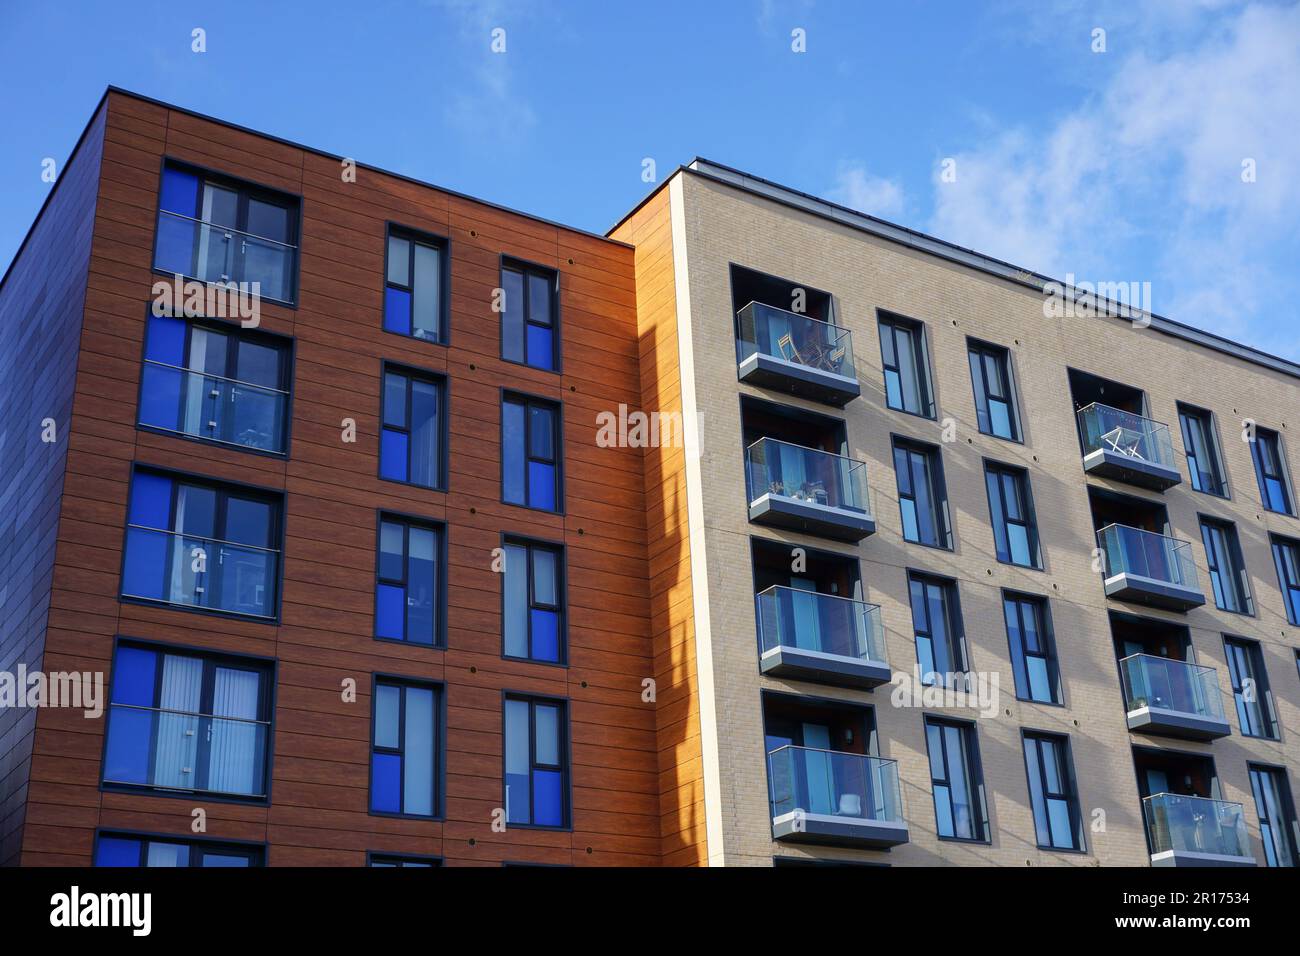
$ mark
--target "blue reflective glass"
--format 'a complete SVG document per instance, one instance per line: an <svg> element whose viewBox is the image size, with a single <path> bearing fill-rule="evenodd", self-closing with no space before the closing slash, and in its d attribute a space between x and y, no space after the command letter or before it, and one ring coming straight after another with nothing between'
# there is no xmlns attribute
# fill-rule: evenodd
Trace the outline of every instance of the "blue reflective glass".
<svg viewBox="0 0 1300 956"><path fill-rule="evenodd" d="M129 522L140 526L164 529L169 528L172 486L172 482L169 478L149 472L138 472L133 476L129 512Z"/></svg>
<svg viewBox="0 0 1300 956"><path fill-rule="evenodd" d="M525 504L525 423L525 410L523 405L513 402L504 402L502 410L503 499L508 503Z"/></svg>
<svg viewBox="0 0 1300 956"><path fill-rule="evenodd" d="M153 707L158 655L155 651L121 645L115 654L113 671L112 702L144 707Z"/></svg>
<svg viewBox="0 0 1300 956"><path fill-rule="evenodd" d="M151 316L148 321L146 359L176 366L184 366L184 346L186 335L186 324L183 320L169 316Z"/></svg>
<svg viewBox="0 0 1300 956"><path fill-rule="evenodd" d="M557 510L556 498L555 465L537 462L529 462L528 466L529 484L529 505L535 508L547 510Z"/></svg>
<svg viewBox="0 0 1300 956"><path fill-rule="evenodd" d="M374 811L401 813L401 773L402 759L399 755L375 753L372 757L371 796L371 807Z"/></svg>
<svg viewBox="0 0 1300 956"><path fill-rule="evenodd" d="M198 209L198 178L195 174L176 168L168 167L163 170L159 204L161 209L196 218Z"/></svg>
<svg viewBox="0 0 1300 956"><path fill-rule="evenodd" d="M559 615L554 611L539 609L531 610L532 632L532 659L550 662L559 662Z"/></svg>
<svg viewBox="0 0 1300 956"><path fill-rule="evenodd" d="M534 770L533 775L533 822L538 825L547 826L563 826L562 776L559 771L547 770Z"/></svg>
<svg viewBox="0 0 1300 956"><path fill-rule="evenodd" d="M139 419L141 424L172 430L183 430L181 418L181 392L184 373L178 370L147 364L143 367Z"/></svg>
<svg viewBox="0 0 1300 956"><path fill-rule="evenodd" d="M157 228L157 245L154 263L154 268L167 273L183 275L191 275L196 272L194 261L196 225L188 220L183 220L167 215L160 215Z"/></svg>
<svg viewBox="0 0 1300 956"><path fill-rule="evenodd" d="M95 866L100 867L139 867L141 844L139 840L126 838L101 836L96 849Z"/></svg>
<svg viewBox="0 0 1300 956"><path fill-rule="evenodd" d="M527 364L539 368L549 370L553 369L554 363L553 332L551 328L532 325L528 325L527 330Z"/></svg>
<svg viewBox="0 0 1300 956"><path fill-rule="evenodd" d="M151 782L149 774L150 760L153 749L151 744L154 721L153 712L115 706L110 713L108 740L104 762L103 777L105 781L145 784Z"/></svg>
<svg viewBox="0 0 1300 956"><path fill-rule="evenodd" d="M411 295L409 291L387 287L385 291L384 320L384 329L404 335L411 335Z"/></svg>
<svg viewBox="0 0 1300 956"><path fill-rule="evenodd" d="M406 434L385 429L382 434L381 443L381 461L380 465L381 477L394 480L406 481L408 474L407 468L408 454L408 438Z"/></svg>
<svg viewBox="0 0 1300 956"><path fill-rule="evenodd" d="M404 636L403 625L406 602L406 596L404 587L383 584L378 584L377 589L375 632L377 637L401 640Z"/></svg>
<svg viewBox="0 0 1300 956"><path fill-rule="evenodd" d="M122 594L141 598L164 599L165 571L168 565L169 536L133 528L127 530L121 589Z"/></svg>

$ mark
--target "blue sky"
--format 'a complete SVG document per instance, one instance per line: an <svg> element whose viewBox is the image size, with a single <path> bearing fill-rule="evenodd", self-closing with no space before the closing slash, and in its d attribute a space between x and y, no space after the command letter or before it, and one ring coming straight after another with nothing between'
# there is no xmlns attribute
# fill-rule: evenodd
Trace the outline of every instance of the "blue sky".
<svg viewBox="0 0 1300 956"><path fill-rule="evenodd" d="M1229 0L1005 0L993 3L722 0L642 4L572 0L442 0L353 3L135 1L131 3L5 3L0 11L0 129L0 263L7 264L50 187L40 179L45 156L63 163L105 86L111 84L569 224L602 233L645 194L642 160L652 158L661 177L698 154L1055 276L1089 281L1150 281L1155 312L1300 360L1300 5ZM191 30L206 30L207 52L191 52ZM492 29L505 29L506 52L492 53ZM791 50L794 29L806 31L806 53ZM1096 29L1105 30L1105 52L1094 52ZM1243 162L1251 160L1255 181L1243 182ZM943 181L945 159L957 178Z"/></svg>

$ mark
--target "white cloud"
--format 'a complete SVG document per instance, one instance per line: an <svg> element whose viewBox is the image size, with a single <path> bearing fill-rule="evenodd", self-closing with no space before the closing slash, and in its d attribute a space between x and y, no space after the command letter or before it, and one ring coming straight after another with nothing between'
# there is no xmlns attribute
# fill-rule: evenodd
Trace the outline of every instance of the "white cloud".
<svg viewBox="0 0 1300 956"><path fill-rule="evenodd" d="M894 220L901 218L904 208L904 196L902 188L896 181L872 175L863 165L845 162L840 164L835 185L824 194L829 200L879 218Z"/></svg>
<svg viewBox="0 0 1300 956"><path fill-rule="evenodd" d="M536 113L515 80L511 58L512 28L536 13L535 4L526 0L432 0L432 5L456 24L470 67L458 74L463 78L458 87L447 92L446 113L449 120L469 136L497 140L515 139L533 127L537 121ZM505 52L493 52L493 30L504 29ZM457 71L449 71L448 76L455 76Z"/></svg>

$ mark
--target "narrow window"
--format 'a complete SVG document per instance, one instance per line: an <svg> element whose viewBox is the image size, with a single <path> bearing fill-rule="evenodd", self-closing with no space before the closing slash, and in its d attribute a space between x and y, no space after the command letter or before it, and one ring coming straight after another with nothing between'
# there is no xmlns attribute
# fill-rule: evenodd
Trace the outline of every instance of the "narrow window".
<svg viewBox="0 0 1300 956"><path fill-rule="evenodd" d="M505 502L548 511L560 511L560 405L551 402L521 396L507 395L502 404L502 428L503 498Z"/></svg>
<svg viewBox="0 0 1300 956"><path fill-rule="evenodd" d="M375 637L428 645L440 644L442 617L441 561L442 557L441 530L432 525L387 515L380 518L377 569L375 624Z"/></svg>
<svg viewBox="0 0 1300 956"><path fill-rule="evenodd" d="M955 684L968 670L955 582L913 572L909 576L910 601L918 661L922 682L928 684Z"/></svg>
<svg viewBox="0 0 1300 956"><path fill-rule="evenodd" d="M1255 436L1251 444L1252 452L1263 505L1267 510L1294 516L1289 477L1285 464L1280 437L1277 432L1256 426Z"/></svg>
<svg viewBox="0 0 1300 956"><path fill-rule="evenodd" d="M1294 626L1300 626L1300 542L1277 535L1271 535L1271 542L1279 583L1284 599L1288 622Z"/></svg>
<svg viewBox="0 0 1300 956"><path fill-rule="evenodd" d="M557 547L530 542L507 540L505 550L503 623L505 656L560 664L564 658L564 622L563 607L564 569L563 550Z"/></svg>
<svg viewBox="0 0 1300 956"><path fill-rule="evenodd" d="M1020 441L1020 428L1010 368L1010 358L1008 349L968 339L968 355L976 406L978 427L981 433L1016 441Z"/></svg>
<svg viewBox="0 0 1300 956"><path fill-rule="evenodd" d="M387 239L386 272L384 307L384 327L387 331L435 342L444 342L447 323L444 314L446 299L448 262L445 240L406 230L390 227Z"/></svg>
<svg viewBox="0 0 1300 956"><path fill-rule="evenodd" d="M925 721L926 735L938 834L942 837L961 840L982 841L987 839L988 829L982 774L973 724L926 716Z"/></svg>
<svg viewBox="0 0 1300 956"><path fill-rule="evenodd" d="M1264 847L1267 865L1271 867L1297 867L1297 819L1289 785L1284 771L1278 768L1250 765L1249 771L1260 827L1261 841Z"/></svg>
<svg viewBox="0 0 1300 956"><path fill-rule="evenodd" d="M510 696L505 700L504 715L505 753L505 804L507 821L512 824L553 827L568 826L568 768L565 703L551 699Z"/></svg>
<svg viewBox="0 0 1300 956"><path fill-rule="evenodd" d="M1212 415L1207 411L1178 403L1178 411L1191 483L1194 489L1205 493L1222 497L1227 497L1227 485L1219 455L1218 441Z"/></svg>
<svg viewBox="0 0 1300 956"><path fill-rule="evenodd" d="M1017 699L1042 703L1061 704L1061 696L1058 666L1046 600L1040 597L1004 592L1004 615L1010 648Z"/></svg>
<svg viewBox="0 0 1300 956"><path fill-rule="evenodd" d="M437 815L439 807L438 776L437 772L440 743L439 689L432 685L383 678L376 680L374 688L370 790L371 812L429 817Z"/></svg>
<svg viewBox="0 0 1300 956"><path fill-rule="evenodd" d="M881 313L879 327L886 392L886 401L889 408L929 418L934 418L934 411L927 353L922 325L916 321Z"/></svg>
<svg viewBox="0 0 1300 956"><path fill-rule="evenodd" d="M1225 636L1224 642L1233 694L1241 732L1244 736L1278 740L1277 720L1259 643L1245 639Z"/></svg>
<svg viewBox="0 0 1300 956"><path fill-rule="evenodd" d="M1253 602L1235 527L1230 523L1201 518L1201 528L1215 603L1219 609L1239 614L1253 614Z"/></svg>
<svg viewBox="0 0 1300 956"><path fill-rule="evenodd" d="M380 449L380 476L385 479L409 483L435 489L444 487L445 464L442 414L444 386L440 379L386 366L383 373L383 425Z"/></svg>
<svg viewBox="0 0 1300 956"><path fill-rule="evenodd" d="M1023 744L1038 847L1049 849L1080 850L1084 848L1078 801L1067 737L1025 732Z"/></svg>
<svg viewBox="0 0 1300 956"><path fill-rule="evenodd" d="M546 370L558 370L557 298L558 274L553 270L508 260L502 264L501 281L504 298L501 316L502 358Z"/></svg>
<svg viewBox="0 0 1300 956"><path fill-rule="evenodd" d="M157 837L110 833L103 833L97 839L94 866L100 867L259 867L264 865L264 851L262 847L169 837Z"/></svg>
<svg viewBox="0 0 1300 956"><path fill-rule="evenodd" d="M894 445L894 460L904 538L908 541L948 549L952 547L948 505L942 472L940 453L936 447L895 438Z"/></svg>
<svg viewBox="0 0 1300 956"><path fill-rule="evenodd" d="M1041 557L1027 473L1022 469L986 462L986 483L998 561L1041 569Z"/></svg>

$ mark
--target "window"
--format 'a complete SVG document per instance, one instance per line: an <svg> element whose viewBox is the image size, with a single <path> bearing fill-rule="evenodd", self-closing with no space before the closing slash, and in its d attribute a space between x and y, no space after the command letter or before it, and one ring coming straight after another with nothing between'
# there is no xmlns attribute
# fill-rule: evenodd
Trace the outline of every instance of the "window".
<svg viewBox="0 0 1300 956"><path fill-rule="evenodd" d="M546 370L558 370L557 302L558 274L552 270L507 259L502 265L501 279L504 296L501 327L502 341L502 358Z"/></svg>
<svg viewBox="0 0 1300 956"><path fill-rule="evenodd" d="M974 392L978 427L981 433L1016 441L1021 440L1017 407L1010 369L1010 353L1005 348L968 339L968 354Z"/></svg>
<svg viewBox="0 0 1300 956"><path fill-rule="evenodd" d="M174 650L152 645L123 642L115 647L108 724L103 764L104 785L256 799L267 797L267 767L269 758L272 675L268 663L246 658Z"/></svg>
<svg viewBox="0 0 1300 956"><path fill-rule="evenodd" d="M384 308L384 327L387 331L435 342L445 342L447 304L449 299L448 264L445 240L390 226L387 238Z"/></svg>
<svg viewBox="0 0 1300 956"><path fill-rule="evenodd" d="M913 572L909 576L909 592L918 660L922 682L926 684L953 684L968 670L955 582Z"/></svg>
<svg viewBox="0 0 1300 956"><path fill-rule="evenodd" d="M1235 528L1231 523L1201 518L1201 530L1215 602L1218 609L1241 614L1253 614L1253 602Z"/></svg>
<svg viewBox="0 0 1300 956"><path fill-rule="evenodd" d="M901 439L894 439L894 460L904 538L908 541L948 549L952 548L952 541L945 485L943 479L941 458L938 448Z"/></svg>
<svg viewBox="0 0 1300 956"><path fill-rule="evenodd" d="M101 833L97 839L94 866L99 867L259 867L264 865L266 851L260 846L201 841L165 836L156 837L111 833Z"/></svg>
<svg viewBox="0 0 1300 956"><path fill-rule="evenodd" d="M561 511L561 485L559 451L561 447L560 405L543 400L507 394L502 405L502 477L504 502L549 511Z"/></svg>
<svg viewBox="0 0 1300 956"><path fill-rule="evenodd" d="M441 867L441 859L434 857L412 856L406 856L390 854L369 854L367 863L368 867L377 868L387 868L404 867L427 868Z"/></svg>
<svg viewBox="0 0 1300 956"><path fill-rule="evenodd" d="M1294 515L1289 478L1282 449L1280 436L1277 432L1257 426L1251 447L1263 505L1268 510L1289 515Z"/></svg>
<svg viewBox="0 0 1300 956"><path fill-rule="evenodd" d="M1038 846L1045 849L1084 850L1082 826L1067 737L1028 732L1023 735L1024 751Z"/></svg>
<svg viewBox="0 0 1300 956"><path fill-rule="evenodd" d="M1279 768L1250 765L1249 771L1260 827L1260 834L1268 867L1297 867L1297 824L1294 806L1285 772Z"/></svg>
<svg viewBox="0 0 1300 956"><path fill-rule="evenodd" d="M1061 692L1055 647L1046 599L1034 596L1004 592L1004 615L1010 648L1017 699L1052 704L1061 704Z"/></svg>
<svg viewBox="0 0 1300 956"><path fill-rule="evenodd" d="M975 734L974 725L963 721L945 720L927 716L924 720L938 833L940 837L963 840L983 841L987 839L988 826L982 777Z"/></svg>
<svg viewBox="0 0 1300 956"><path fill-rule="evenodd" d="M1178 411L1191 483L1194 489L1208 494L1227 497L1228 491L1223 467L1220 458L1216 431L1211 412L1178 403Z"/></svg>
<svg viewBox="0 0 1300 956"><path fill-rule="evenodd" d="M1276 535L1271 535L1271 544L1280 586L1284 599L1288 622L1294 626L1300 626L1300 541Z"/></svg>
<svg viewBox="0 0 1300 956"><path fill-rule="evenodd" d="M376 592L375 637L427 645L442 644L442 584L440 567L443 561L441 531L435 526L385 514L380 518Z"/></svg>
<svg viewBox="0 0 1300 956"><path fill-rule="evenodd" d="M503 620L505 656L560 664L564 659L564 619L563 615L564 565L563 550L557 547L531 542L508 540L504 543L505 557L503 588Z"/></svg>
<svg viewBox="0 0 1300 956"><path fill-rule="evenodd" d="M280 545L281 496L137 467L131 485L122 576L122 597L262 618L275 618L277 611Z"/></svg>
<svg viewBox="0 0 1300 956"><path fill-rule="evenodd" d="M1225 635L1224 642L1233 694L1241 732L1245 736L1278 740L1278 725L1260 646L1257 642Z"/></svg>
<svg viewBox="0 0 1300 956"><path fill-rule="evenodd" d="M445 488L445 457L443 452L445 421L442 412L444 386L442 380L386 365L383 372L383 425L380 450L380 477L430 488Z"/></svg>
<svg viewBox="0 0 1300 956"><path fill-rule="evenodd" d="M886 392L886 401L889 408L929 418L935 417L929 377L929 366L923 327L919 322L881 313L879 325Z"/></svg>
<svg viewBox="0 0 1300 956"><path fill-rule="evenodd" d="M566 710L563 702L550 699L511 696L506 698L504 710L505 800L508 824L555 827L568 826L568 804Z"/></svg>
<svg viewBox="0 0 1300 956"><path fill-rule="evenodd" d="M284 454L287 441L289 347L273 337L250 334L236 326L203 323L152 314L148 318L139 405L139 425L231 446Z"/></svg>
<svg viewBox="0 0 1300 956"><path fill-rule="evenodd" d="M286 195L206 173L169 161L162 172L154 263L154 270L217 284L257 283L259 295L292 304L296 295L298 200Z"/></svg>
<svg viewBox="0 0 1300 956"><path fill-rule="evenodd" d="M1042 567L1039 546L1027 472L1022 469L986 462L986 482L998 561L1039 569Z"/></svg>
<svg viewBox="0 0 1300 956"><path fill-rule="evenodd" d="M375 813L430 817L437 815L439 808L438 769L440 710L440 691L432 685L387 678L377 678L374 687L370 789L370 810Z"/></svg>

